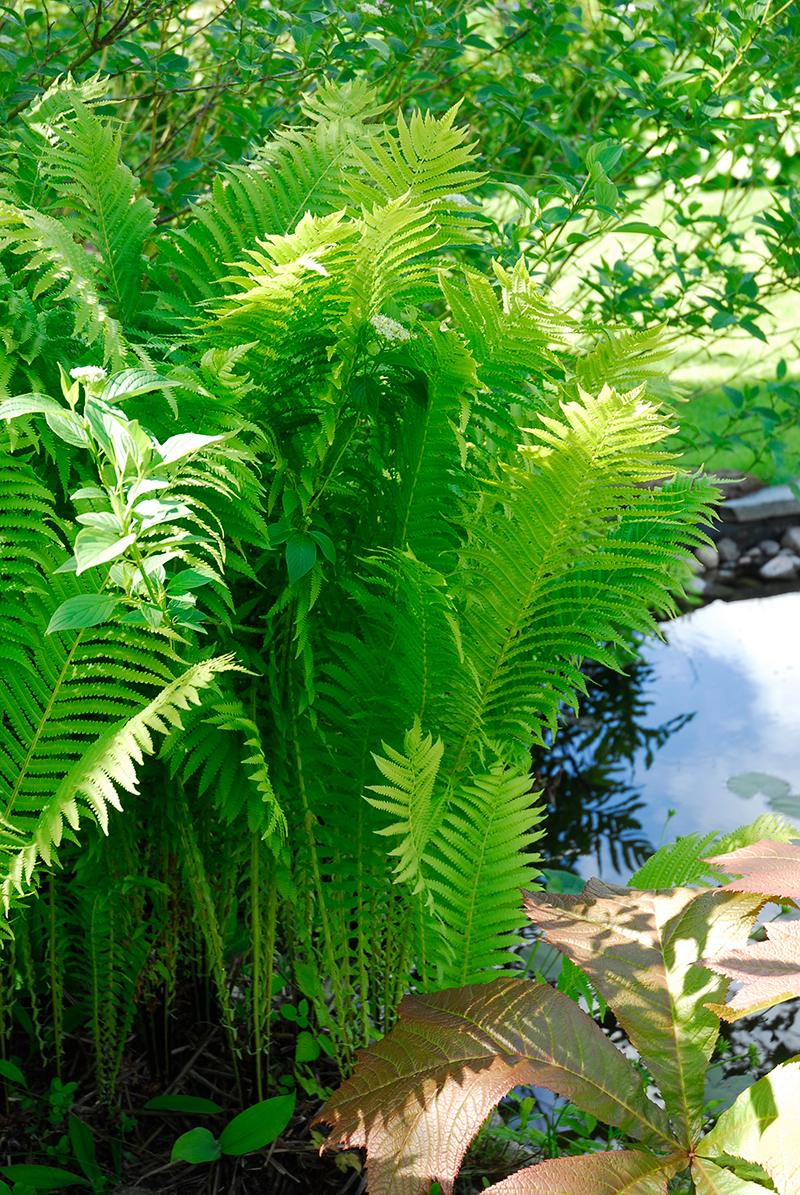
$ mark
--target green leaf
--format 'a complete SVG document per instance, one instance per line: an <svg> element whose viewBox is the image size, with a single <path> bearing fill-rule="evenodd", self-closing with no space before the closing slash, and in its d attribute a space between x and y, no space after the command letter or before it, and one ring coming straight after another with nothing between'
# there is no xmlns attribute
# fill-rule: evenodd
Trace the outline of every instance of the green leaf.
<svg viewBox="0 0 800 1195"><path fill-rule="evenodd" d="M315 1036L306 1030L302 1030L298 1034L295 1051L295 1063L302 1063L313 1062L320 1056L321 1048Z"/></svg>
<svg viewBox="0 0 800 1195"><path fill-rule="evenodd" d="M86 1186L86 1179L82 1176L78 1176L64 1170L37 1165L29 1165L22 1164L0 1167L0 1171L8 1178L14 1182L24 1183L32 1187L36 1190L55 1190L73 1186Z"/></svg>
<svg viewBox="0 0 800 1195"><path fill-rule="evenodd" d="M514 196L521 204L526 209L531 212L535 211L535 206L532 197L518 184L502 180L497 182L497 185L504 191Z"/></svg>
<svg viewBox="0 0 800 1195"><path fill-rule="evenodd" d="M221 1106L214 1102L204 1098L184 1095L166 1095L152 1098L143 1106L146 1111L159 1111L167 1113L196 1113L213 1114L222 1112Z"/></svg>
<svg viewBox="0 0 800 1195"><path fill-rule="evenodd" d="M597 205L604 209L613 212L620 196L615 185L608 181L599 181L594 183L593 188L594 198Z"/></svg>
<svg viewBox="0 0 800 1195"><path fill-rule="evenodd" d="M667 236L661 229L641 221L630 221L614 228L613 232L632 232L645 234L654 236L658 238L663 238Z"/></svg>
<svg viewBox="0 0 800 1195"><path fill-rule="evenodd" d="M323 532L312 528L309 532L310 537L318 545L326 559L334 563L336 554L334 545L330 537Z"/></svg>
<svg viewBox="0 0 800 1195"><path fill-rule="evenodd" d="M0 1058L0 1075L9 1080L27 1088L27 1083L21 1070L14 1063Z"/></svg>
<svg viewBox="0 0 800 1195"><path fill-rule="evenodd" d="M287 540L285 554L290 584L294 584L310 571L316 562L317 554L317 546L310 536L296 533Z"/></svg>
<svg viewBox="0 0 800 1195"><path fill-rule="evenodd" d="M226 436L222 435L214 436L202 435L194 433L182 433L168 439L158 447L158 454L163 464L174 464L181 460L210 445L224 440Z"/></svg>
<svg viewBox="0 0 800 1195"><path fill-rule="evenodd" d="M0 419L8 420L24 415L50 412L64 414L65 410L64 406L55 400L45 395L37 393L30 393L10 398L0 403Z"/></svg>
<svg viewBox="0 0 800 1195"><path fill-rule="evenodd" d="M142 369L125 369L109 377L101 394L101 400L109 404L122 401L128 398L159 389L174 387L176 383L169 381L150 371Z"/></svg>
<svg viewBox="0 0 800 1195"><path fill-rule="evenodd" d="M74 547L78 575L90 568L113 560L123 554L136 540L136 534L120 536L115 531L92 528L84 528L77 535Z"/></svg>
<svg viewBox="0 0 800 1195"><path fill-rule="evenodd" d="M213 580L213 573L209 572L203 572L196 568L189 568L184 570L171 579L166 588L168 593L173 596L183 594L207 584Z"/></svg>
<svg viewBox="0 0 800 1195"><path fill-rule="evenodd" d="M694 1182L696 1195L764 1195L765 1189L763 1185L746 1180L712 1162L708 1158L696 1157L692 1161L691 1171Z"/></svg>
<svg viewBox="0 0 800 1195"><path fill-rule="evenodd" d="M70 1112L69 1121L69 1135L74 1155L85 1175L91 1183L95 1183L98 1179L102 1179L102 1173L96 1161L94 1138L89 1127L75 1115Z"/></svg>
<svg viewBox="0 0 800 1195"><path fill-rule="evenodd" d="M102 490L95 486L87 486L80 488L70 495L72 501L83 499L106 500L107 494Z"/></svg>
<svg viewBox="0 0 800 1195"><path fill-rule="evenodd" d="M90 446L91 440L85 429L83 419L74 412L63 410L57 413L52 411L45 412L46 422L53 432L63 441L75 447L86 448Z"/></svg>
<svg viewBox="0 0 800 1195"><path fill-rule="evenodd" d="M800 1060L794 1059L783 1063L743 1092L729 1109L724 1112L711 1131L698 1142L696 1153L705 1159L722 1153L735 1155L765 1168L781 1195L789 1195L797 1190L797 1176L800 1172Z"/></svg>
<svg viewBox="0 0 800 1195"><path fill-rule="evenodd" d="M179 1161L195 1164L216 1161L222 1154L220 1144L208 1129L201 1127L196 1127L179 1137L174 1143L170 1159L172 1163Z"/></svg>
<svg viewBox="0 0 800 1195"><path fill-rule="evenodd" d="M70 630L99 625L110 617L119 599L107 594L83 594L66 600L57 608L48 625L46 633L50 634L61 631Z"/></svg>
<svg viewBox="0 0 800 1195"><path fill-rule="evenodd" d="M671 1150L675 1147L666 1115L647 1098L639 1075L599 1028L573 1001L548 985L517 979L496 980L421 996L406 995L399 1007L399 1023L383 1040L361 1052L353 1075L334 1093L317 1118L333 1126L325 1145L366 1145L371 1190L413 1195L428 1189L432 1180L451 1185L470 1141L498 1101L517 1085L543 1086L565 1097L601 1122L615 1125L646 1144Z"/></svg>
<svg viewBox="0 0 800 1195"><path fill-rule="evenodd" d="M228 1124L220 1136L220 1146L223 1153L235 1156L239 1156L261 1148L275 1140L287 1126L294 1112L296 1096L293 1092L291 1095L275 1097L259 1103L243 1111Z"/></svg>

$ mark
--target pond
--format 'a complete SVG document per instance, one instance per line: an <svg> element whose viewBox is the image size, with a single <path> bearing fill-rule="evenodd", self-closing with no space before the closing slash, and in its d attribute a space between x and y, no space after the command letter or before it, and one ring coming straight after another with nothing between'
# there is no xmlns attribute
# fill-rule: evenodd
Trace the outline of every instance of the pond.
<svg viewBox="0 0 800 1195"><path fill-rule="evenodd" d="M537 755L534 763L545 788L549 806L548 835L543 844L552 865L624 884L651 850L675 837L697 831L728 831L767 812L789 816L800 829L800 592L727 604L719 600L661 626L665 639L643 642L640 661L633 662L623 678L600 668L589 672L590 689L577 719L569 715L550 752Z"/></svg>
<svg viewBox="0 0 800 1195"><path fill-rule="evenodd" d="M800 592L770 597L707 605L661 626L664 640L647 640L623 677L600 667L588 669L589 692L581 703L579 718L568 714L549 751L534 754L534 767L544 788L548 807L547 836L538 844L552 867L623 884L658 845L691 832L729 831L766 813L787 816L800 828ZM734 1101L738 1093L775 1065L800 1052L800 1001L794 1000L720 1028L730 1052L709 1071L705 1101L718 1100L717 1113ZM519 1102L525 1095L534 1103L534 1125L542 1132L569 1114L568 1102L540 1089L520 1089L509 1103L508 1124L517 1127ZM551 979L559 970L560 958L535 946L537 964ZM616 1034L617 1045L631 1053L623 1035ZM778 910L768 905L766 917Z"/></svg>

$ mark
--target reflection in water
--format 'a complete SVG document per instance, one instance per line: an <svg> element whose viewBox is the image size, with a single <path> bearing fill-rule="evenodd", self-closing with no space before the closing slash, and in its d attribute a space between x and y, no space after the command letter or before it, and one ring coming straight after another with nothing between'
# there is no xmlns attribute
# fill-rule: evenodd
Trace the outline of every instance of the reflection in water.
<svg viewBox="0 0 800 1195"><path fill-rule="evenodd" d="M535 845L553 869L574 870L582 856L596 855L599 875L605 849L615 871L634 872L654 850L637 815L645 808L632 773L637 757L649 769L658 750L693 717L692 713L679 713L657 726L644 725L652 702L645 699L644 689L652 683L654 668L645 660L633 660L622 675L594 663L585 667L589 693L581 699L578 718L571 709L564 710L563 723L548 749L533 749L533 764L538 786L543 788L548 809L544 838Z"/></svg>
<svg viewBox="0 0 800 1195"><path fill-rule="evenodd" d="M642 660L629 666L625 678L593 665L588 674L591 690L581 703L580 718L568 717L551 749L534 754L534 769L544 783L550 814L542 843L549 865L624 883L662 836L671 811L667 838L698 832L727 832L764 814L787 814L800 828L800 592L770 598L711 604L662 626L666 641L650 640L641 645Z"/></svg>

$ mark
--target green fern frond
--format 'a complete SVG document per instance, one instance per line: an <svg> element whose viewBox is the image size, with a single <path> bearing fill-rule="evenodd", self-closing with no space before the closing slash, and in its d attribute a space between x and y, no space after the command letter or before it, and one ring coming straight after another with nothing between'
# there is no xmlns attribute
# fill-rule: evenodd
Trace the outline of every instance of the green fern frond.
<svg viewBox="0 0 800 1195"><path fill-rule="evenodd" d="M656 851L628 881L628 886L641 889L654 889L684 886L709 881L714 871L700 859L702 855L712 853L710 845L718 835L717 830L706 834L694 833L677 838L675 842L666 844Z"/></svg>
<svg viewBox="0 0 800 1195"><path fill-rule="evenodd" d="M438 570L449 572L455 561L453 554L459 543L456 522L459 502L465 499L470 480L464 469L467 442L464 430L471 403L479 386L475 362L458 335L421 321L416 327L416 335L408 353L426 383L425 403L407 401L403 413L403 435L400 445L401 459L398 463L400 489L396 506L399 547L411 549L417 557Z"/></svg>
<svg viewBox="0 0 800 1195"><path fill-rule="evenodd" d="M75 117L58 125L42 166L45 177L58 194L59 203L73 209L81 235L93 244L96 253L95 268L100 290L117 318L125 325L133 318L141 297L145 242L154 235L154 208L149 199L137 194L138 185L128 167L120 160L121 130L113 121L96 117L82 100L76 97L73 101Z"/></svg>
<svg viewBox="0 0 800 1195"><path fill-rule="evenodd" d="M707 834L695 833L680 837L656 851L628 881L628 886L640 889L653 889L702 884L713 886L729 882L733 877L711 867L704 861L705 857L729 853L742 847L752 845L763 839L778 842L790 842L797 837L796 828L784 818L776 815L761 815L754 822L721 836L717 830Z"/></svg>
<svg viewBox="0 0 800 1195"><path fill-rule="evenodd" d="M670 458L649 447L665 433L657 407L643 402L639 391L621 395L605 387L597 399L583 393L581 401L562 405L563 420L542 416L543 429L527 429L539 445L519 448L526 468L511 468L464 523L470 540L460 554L463 562L463 646L474 673L453 687L451 710L431 722L453 747L442 774L469 768L471 753L482 739L504 743L503 752L527 754L532 734L538 740L544 725L554 729L560 701L573 702L585 684L578 665L586 657L617 667L612 653L601 645L622 642L629 631L655 632L652 609L669 609L680 557L699 540L695 522L706 516L713 493L708 486L647 491L637 484L664 475Z"/></svg>
<svg viewBox="0 0 800 1195"><path fill-rule="evenodd" d="M117 663L98 697L81 695L68 673L82 675L76 650L80 637L65 660L45 708L40 711L29 699L25 722L14 717L11 735L5 726L0 751L0 783L4 789L0 839L0 897L7 912L14 898L28 887L38 858L51 866L64 832L64 819L77 831L80 817L79 798L83 800L102 829L107 830L109 804L121 810L118 788L134 794L137 790L137 767L146 755L154 754L153 731L165 734L180 723L181 713L200 703L199 691L211 684L217 674L236 667L232 655L197 663L164 686L154 699L128 717L112 721L112 713L119 713L119 704L111 698L122 692L131 705L130 692L111 680L120 669ZM2 677L0 685L18 696L20 689ZM88 749L82 735L98 736ZM134 656L147 659L140 644ZM28 731L26 743L18 731L23 728ZM31 713L40 715L34 724L30 718Z"/></svg>
<svg viewBox="0 0 800 1195"><path fill-rule="evenodd" d="M374 121L385 113L389 105L379 103L374 89L362 78L356 78L344 83L337 83L323 78L318 81L316 90L305 94L301 102L302 112L314 122L332 122L338 120L346 120L358 122Z"/></svg>
<svg viewBox="0 0 800 1195"><path fill-rule="evenodd" d="M121 131L116 121L97 117L91 108L100 93L97 84L75 89L68 81L55 86L22 116L23 126L16 149L21 161L20 177L14 188L2 188L8 203L0 206L0 226L6 233L0 242L26 258L24 269L38 273L33 298L51 291L57 300L69 300L75 306L75 336L82 335L90 343L103 338L105 360L119 367L125 354L120 325L131 322L141 298L145 241L154 235L152 203L137 194L137 185L129 169L120 161Z"/></svg>
<svg viewBox="0 0 800 1195"><path fill-rule="evenodd" d="M441 739L434 742L431 735L423 735L420 720L416 719L413 727L405 735L403 754L384 743L383 748L389 758L373 755L376 765L390 785L369 785L369 791L377 793L382 800L366 797L369 804L397 820L377 831L381 836L402 835L401 844L388 852L399 859L394 869L395 883L415 884L414 895L423 887L419 873L425 849L440 820L443 809L440 792L438 801L434 800L434 788L443 750Z"/></svg>
<svg viewBox="0 0 800 1195"><path fill-rule="evenodd" d="M171 776L180 771L184 782L198 773L198 791L201 795L213 787L215 803L225 821L234 822L245 809L250 833L259 833L274 846L287 834L286 818L271 784L261 736L256 724L247 714L241 700L229 694L222 701L214 699L215 693L208 692L198 707L183 719L181 726L174 728L162 746L161 757L169 761Z"/></svg>
<svg viewBox="0 0 800 1195"><path fill-rule="evenodd" d="M164 263L180 277L184 299L208 299L217 297L220 291L232 293L246 273L241 263L246 253L260 238L290 234L305 214L321 217L333 214L345 207L344 180L361 169L354 156L353 147L368 138L357 119L347 118L331 120L321 119L314 129L282 131L258 153L250 165L228 167L215 180L211 195L193 208L193 219L186 228L164 237Z"/></svg>
<svg viewBox="0 0 800 1195"><path fill-rule="evenodd" d="M585 390L599 390L604 384L620 389L630 389L651 379L663 379L665 372L665 363L672 354L673 349L662 326L647 330L614 331L605 329L601 338L585 356L576 358L573 363L576 379Z"/></svg>
<svg viewBox="0 0 800 1195"><path fill-rule="evenodd" d="M524 259L520 259L512 271L506 271L497 262L493 263L495 275L501 284L500 295L496 293L487 277L470 272L466 276L466 290L444 275L440 279L441 287L454 318L475 360L479 380L492 400L487 417L501 420L509 403L522 403L526 409L541 409L544 404L541 393L542 379L555 374L559 363L550 345L567 346L577 327L575 323L552 306L541 294L529 274Z"/></svg>
<svg viewBox="0 0 800 1195"><path fill-rule="evenodd" d="M122 366L124 346L120 323L107 310L101 299L98 275L89 255L75 240L64 221L31 209L22 209L0 202L0 250L10 247L12 252L25 257L24 269L40 273L33 291L34 298L64 284L54 296L56 300L69 300L75 308L73 336L82 336L89 345L101 339L105 363L111 361L115 369Z"/></svg>
<svg viewBox="0 0 800 1195"><path fill-rule="evenodd" d="M483 176L474 168L475 146L465 144L468 133L467 129L454 127L459 105L455 105L441 117L414 111L408 125L400 112L397 117L397 136L386 131L369 139L369 152L354 145L354 153L362 168L360 175L348 180L348 187L355 200L366 206L372 206L378 197L384 202L398 199L405 195L411 204L430 209L441 235L440 244L466 244L474 240L478 208L469 201L467 194L478 186Z"/></svg>
<svg viewBox="0 0 800 1195"><path fill-rule="evenodd" d="M422 878L434 895L434 913L422 917L436 917L443 931L438 937L434 929L425 936L435 944L426 959L428 972L438 986L448 987L477 982L508 972L514 958L510 949L522 940L516 935L522 922L520 889L530 885L540 858L528 851L542 833L534 828L544 815L541 808L532 807L531 774L496 765L489 772L473 776L453 793L446 815L423 862Z"/></svg>

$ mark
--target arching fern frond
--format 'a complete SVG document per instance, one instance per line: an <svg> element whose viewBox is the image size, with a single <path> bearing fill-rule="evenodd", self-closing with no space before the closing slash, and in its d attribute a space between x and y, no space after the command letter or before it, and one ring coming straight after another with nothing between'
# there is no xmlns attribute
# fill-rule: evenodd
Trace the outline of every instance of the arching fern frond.
<svg viewBox="0 0 800 1195"><path fill-rule="evenodd" d="M100 671L91 673L92 683L80 687L73 678L86 679L78 646L81 636L64 660L46 705L40 708L32 682L24 714L10 718L11 727L3 726L0 748L0 781L3 791L3 812L0 827L0 899L7 912L15 894L21 894L29 884L38 858L51 865L63 835L65 818L73 831L79 828L81 798L104 831L108 823L108 805L121 809L118 788L134 794L137 790L137 767L146 755L154 754L153 732L165 733L180 723L181 712L199 703L199 691L210 684L217 673L236 667L232 655L197 663L162 687L155 698L126 718L111 720L123 705L133 706L132 690L115 679L119 672L136 675L120 652L108 649L113 662L107 669L101 691L95 688ZM23 697L22 688L0 677L0 687L13 697ZM147 660L147 652L137 643L136 660ZM84 737L88 734L97 736L87 750Z"/></svg>
<svg viewBox="0 0 800 1195"><path fill-rule="evenodd" d="M61 287L53 297L57 300L69 300L74 309L73 335L83 337L87 343L102 342L104 362L111 361L116 369L121 366L124 353L121 325L106 308L101 299L98 274L88 253L78 244L64 221L33 209L22 209L0 202L0 250L10 248L13 253L24 257L23 269L40 273L33 291L34 299L56 287Z"/></svg>
<svg viewBox="0 0 800 1195"><path fill-rule="evenodd" d="M333 115L331 92L322 91L330 100L309 113L318 123L311 129L293 129L277 133L247 165L227 167L215 180L211 194L193 208L193 220L187 227L164 238L164 262L179 276L184 299L208 299L235 289L237 280L245 275L241 264L246 252L261 238L292 233L303 215L327 216L345 207L345 180L361 171L354 147L367 144L369 134L361 120L372 111L368 95L338 116Z"/></svg>
<svg viewBox="0 0 800 1195"><path fill-rule="evenodd" d="M516 444L517 429L509 418L508 408L511 403L522 404L523 409L532 412L545 406L541 389L543 378L556 376L558 362L551 345L566 347L575 331L574 322L557 310L542 296L528 272L524 259L520 259L512 271L506 271L495 261L494 271L502 286L498 295L487 277L469 272L466 276L466 290L446 276L441 276L441 286L453 316L476 362L477 375L486 395L480 400L484 419L505 428L507 441Z"/></svg>
<svg viewBox="0 0 800 1195"><path fill-rule="evenodd" d="M672 355L673 349L662 326L650 329L619 332L605 329L602 336L587 354L574 360L574 370L577 380L585 390L599 390L604 384L617 388L631 389L645 381L664 378L666 360Z"/></svg>
<svg viewBox="0 0 800 1195"><path fill-rule="evenodd" d="M669 609L680 557L703 539L696 526L708 516L714 492L709 485L688 481L649 492L637 484L663 476L669 467L669 455L650 449L666 433L657 407L643 401L639 390L624 395L605 387L597 398L583 393L579 402L562 405L563 419L542 415L542 429L526 429L539 446L519 449L526 468L510 468L464 523L470 540L463 550L463 646L473 671L453 685L451 710L433 721L451 747L442 775L463 776L480 741L503 743L502 754L511 761L526 758L532 736L538 740L544 726L554 729L560 701L572 704L585 685L578 665L586 657L617 667L613 654L602 645L623 642L628 631L653 632L656 628L651 609Z"/></svg>
<svg viewBox="0 0 800 1195"><path fill-rule="evenodd" d="M161 749L161 756L169 761L170 775L180 774L185 782L196 774L200 796L213 787L215 803L225 821L233 823L245 810L250 833L259 833L274 846L285 837L287 826L285 815L272 787L259 728L248 715L241 700L231 693L226 693L221 701L216 686L204 694L203 700L174 727Z"/></svg>
<svg viewBox="0 0 800 1195"><path fill-rule="evenodd" d="M58 195L59 205L68 206L74 213L72 226L81 239L91 242L94 247L94 266L99 288L116 318L126 325L133 319L141 297L145 242L154 236L154 208L149 199L137 194L138 185L130 170L120 159L122 131L114 120L98 118L79 97L73 99L75 117L59 124L42 164L43 173Z"/></svg>
<svg viewBox="0 0 800 1195"><path fill-rule="evenodd" d="M369 153L356 146L354 152L362 167L361 174L348 181L348 189L357 201L368 206L407 195L411 203L431 209L434 216L441 245L466 244L475 240L475 230L480 222L477 216L478 208L466 197L480 182L483 176L474 166L475 146L466 144L468 130L454 126L458 110L456 105L441 117L414 111L408 124L399 112L397 120L397 136L386 130L369 138Z"/></svg>
<svg viewBox="0 0 800 1195"><path fill-rule="evenodd" d="M154 209L149 200L137 195L137 182L120 159L121 131L116 120L97 117L91 107L98 97L98 87L89 83L84 89L58 84L22 117L23 129L16 150L22 164L20 181L2 189L7 203L0 216L5 235L1 243L26 258L24 269L39 272L33 298L67 281L53 297L70 300L75 306L75 336L82 334L89 343L103 338L105 360L120 366L124 353L120 326L133 320L141 297L145 241L154 236Z"/></svg>

